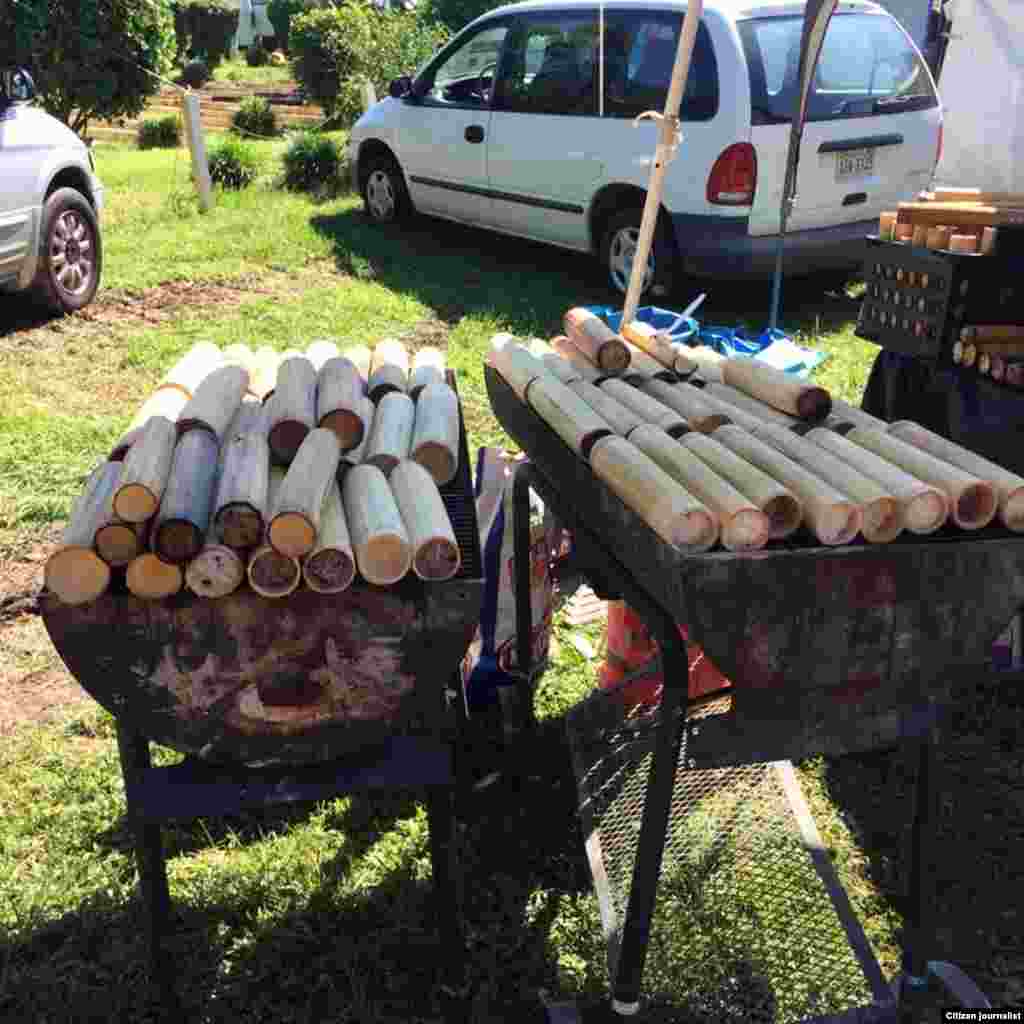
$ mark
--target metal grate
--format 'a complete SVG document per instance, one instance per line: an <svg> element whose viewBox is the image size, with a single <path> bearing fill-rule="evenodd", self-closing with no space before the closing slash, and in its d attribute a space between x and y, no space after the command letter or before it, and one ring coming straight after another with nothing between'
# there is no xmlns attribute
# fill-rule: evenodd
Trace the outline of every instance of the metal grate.
<svg viewBox="0 0 1024 1024"><path fill-rule="evenodd" d="M461 566L454 579L459 580L482 579L484 574L468 448L461 399L459 405L460 430L458 467L454 479L439 489L461 553ZM448 372L448 382L457 393L454 373Z"/></svg>
<svg viewBox="0 0 1024 1024"><path fill-rule="evenodd" d="M843 1011L872 1002L872 988L864 972L873 970L877 987L881 977L869 951L862 969L806 846L778 764L760 764L701 770L687 768L684 734L644 977L645 1020L672 1022L736 1021L780 1024ZM598 691L571 710L567 720L587 852L609 951L609 972L614 976L636 854L658 712L627 719L615 695ZM729 696L688 712L689 721L728 711Z"/></svg>

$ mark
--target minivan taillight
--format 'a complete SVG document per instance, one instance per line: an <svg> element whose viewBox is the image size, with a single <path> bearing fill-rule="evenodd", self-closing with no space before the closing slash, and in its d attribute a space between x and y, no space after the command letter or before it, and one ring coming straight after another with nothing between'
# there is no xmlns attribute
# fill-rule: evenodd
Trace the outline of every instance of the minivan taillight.
<svg viewBox="0 0 1024 1024"><path fill-rule="evenodd" d="M750 143L740 142L728 146L715 161L708 179L706 194L708 202L717 205L742 206L753 204L756 187L757 163L754 147Z"/></svg>
<svg viewBox="0 0 1024 1024"><path fill-rule="evenodd" d="M940 163L943 151L944 130L942 122L939 126L935 164L935 168Z"/></svg>

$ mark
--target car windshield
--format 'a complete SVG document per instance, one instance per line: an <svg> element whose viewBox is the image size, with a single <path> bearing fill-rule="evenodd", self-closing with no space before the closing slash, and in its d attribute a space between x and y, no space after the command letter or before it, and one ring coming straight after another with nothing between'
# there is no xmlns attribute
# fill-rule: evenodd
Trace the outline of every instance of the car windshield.
<svg viewBox="0 0 1024 1024"><path fill-rule="evenodd" d="M808 102L807 121L822 121L845 117L875 115L937 106L938 98L923 60L893 19L885 14L852 13L835 15L829 23ZM796 104L798 84L797 76L803 25L802 17L753 18L738 25L750 72L754 124L790 122Z"/></svg>

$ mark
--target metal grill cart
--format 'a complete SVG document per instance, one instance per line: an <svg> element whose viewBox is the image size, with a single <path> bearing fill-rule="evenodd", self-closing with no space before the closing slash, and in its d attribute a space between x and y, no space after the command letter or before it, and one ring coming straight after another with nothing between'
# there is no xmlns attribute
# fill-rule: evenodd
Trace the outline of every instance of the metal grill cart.
<svg viewBox="0 0 1024 1024"><path fill-rule="evenodd" d="M963 1005L987 1005L977 987L954 966L927 960L935 926L929 852L939 793L932 781L936 743L942 741L952 698L988 661L992 641L1024 598L1024 540L994 527L973 535L943 533L876 546L863 544L834 549L797 542L750 554L714 553L686 558L658 538L488 366L484 371L492 407L501 424L530 457L517 475L517 523L522 525L528 488L534 488L574 536L577 560L597 593L627 600L660 643L666 684L659 707L630 718L613 692L595 692L569 712L568 727L590 865L607 943L613 1010L624 1016L638 1012L647 951L670 921L653 919L657 890L682 911L701 897L679 869L703 842L703 857L720 857L727 833L735 861L768 888L776 910L801 912L801 902L818 898L821 911L805 912L802 935L787 949L768 949L756 913L745 922L735 916L705 955L708 963L730 957L729 943L746 930L765 950L761 965L733 961L712 997L697 993L680 1018L649 1009L651 1020L886 1021L919 1019L930 975L938 975ZM789 765L781 763L817 754L838 755L901 746L917 760L913 806L905 808L911 862L902 974L890 991L828 860ZM733 689L687 705L688 658L676 624L681 624L733 683ZM829 997L829 982L843 978L844 998ZM562 1007L551 1018L577 1019Z"/></svg>
<svg viewBox="0 0 1024 1024"><path fill-rule="evenodd" d="M115 717L129 819L134 829L141 894L147 910L153 975L167 1000L174 1000L172 969L160 948L171 906L160 827L165 822L231 814L275 804L326 799L358 789L413 786L426 791L438 927L455 981L464 957L459 919L458 865L455 856L455 799L468 769L460 753L465 736L460 667L480 617L483 572L465 431L462 425L458 474L441 491L461 552L461 571L450 581L426 584L413 577L390 589L359 583L332 597L304 590L280 600L267 600L246 589L212 602L185 593L167 601L150 602L113 590L91 604L71 608L45 592L40 602L46 628L71 674ZM186 755L178 765L154 767L149 743L162 743Z"/></svg>

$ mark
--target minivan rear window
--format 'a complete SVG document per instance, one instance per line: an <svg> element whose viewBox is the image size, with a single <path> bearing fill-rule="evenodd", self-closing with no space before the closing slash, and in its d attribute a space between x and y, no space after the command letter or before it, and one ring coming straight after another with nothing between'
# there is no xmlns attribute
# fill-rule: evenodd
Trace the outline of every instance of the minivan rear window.
<svg viewBox="0 0 1024 1024"><path fill-rule="evenodd" d="M938 98L924 62L890 15L858 12L834 15L829 23L808 102L807 122L887 114L937 106ZM753 125L791 122L798 89L797 75L803 25L803 17L780 16L749 19L738 24L750 74Z"/></svg>

